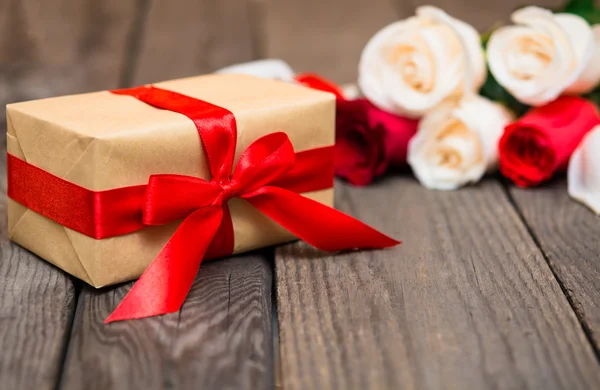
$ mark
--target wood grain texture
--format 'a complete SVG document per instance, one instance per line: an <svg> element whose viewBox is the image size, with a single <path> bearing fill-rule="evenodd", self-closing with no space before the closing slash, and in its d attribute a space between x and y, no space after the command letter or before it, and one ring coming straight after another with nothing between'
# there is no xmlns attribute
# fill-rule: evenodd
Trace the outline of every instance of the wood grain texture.
<svg viewBox="0 0 600 390"><path fill-rule="evenodd" d="M273 347L271 335L272 323L271 309L272 279L271 263L266 260L267 252L210 262L203 264L181 311L159 317L121 322L105 325L103 321L122 299L131 287L131 283L113 288L100 290L84 287L79 300L61 388L66 389L132 389L267 389L273 387Z"/></svg>
<svg viewBox="0 0 600 390"><path fill-rule="evenodd" d="M68 338L73 314L75 310L76 292L73 282L65 273L15 244L8 241L7 228L6 187L6 161L2 157L0 165L0 343L0 389L30 389L47 390L54 389L59 377L61 366L65 351L64 346ZM5 149L1 147L0 154L5 155Z"/></svg>
<svg viewBox="0 0 600 390"><path fill-rule="evenodd" d="M600 366L570 306L542 256L497 182L488 180L476 186L454 192L428 191L409 177L394 177L368 188L350 188L345 185L337 185L337 207L404 241L402 246L389 250L357 252L330 257L321 255L303 244L291 245L278 250L276 256L276 277L283 380L284 389L434 389L445 388L468 389L496 388L503 389L587 389L600 387Z"/></svg>
<svg viewBox="0 0 600 390"><path fill-rule="evenodd" d="M106 89L118 87L122 70L125 64L127 41L136 13L136 2L116 0L1 0L0 5L0 105L3 106L7 103L59 95Z"/></svg>
<svg viewBox="0 0 600 390"><path fill-rule="evenodd" d="M234 63L249 61L255 58L257 41L254 19L258 4L251 0L200 0L196 1L182 0L150 0L148 17L143 30L139 56L135 63L135 72L132 83L136 85L207 73Z"/></svg>
<svg viewBox="0 0 600 390"><path fill-rule="evenodd" d="M569 298L579 318L590 335L597 349L600 349L600 218L589 209L570 198L567 192L566 179L562 177L546 185L533 189L521 189L511 186L509 191L524 219L540 246L546 258Z"/></svg>

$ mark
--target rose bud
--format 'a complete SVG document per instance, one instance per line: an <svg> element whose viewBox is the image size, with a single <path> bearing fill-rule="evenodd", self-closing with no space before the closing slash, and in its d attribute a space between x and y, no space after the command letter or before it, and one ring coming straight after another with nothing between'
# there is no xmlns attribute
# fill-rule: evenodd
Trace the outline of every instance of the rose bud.
<svg viewBox="0 0 600 390"><path fill-rule="evenodd" d="M600 28L595 26L593 30L584 19L576 15L563 13L553 14L551 11L536 7L526 7L511 14L512 21L518 26L508 26L502 27L493 32L487 46L487 56L490 69L496 80L518 100L528 105L538 106L548 103L562 94L579 94L591 91L600 81Z"/></svg>
<svg viewBox="0 0 600 390"><path fill-rule="evenodd" d="M422 118L416 136L409 142L408 153L408 162L420 183L429 189L448 190L456 189L468 183L479 181L487 171L493 170L497 163L497 144L505 125L513 119L512 115L504 106L477 95L470 95L458 100L444 102Z"/></svg>
<svg viewBox="0 0 600 390"><path fill-rule="evenodd" d="M335 160L335 174L355 185L366 185L372 182L374 178L383 174L390 165L401 165L405 162L407 145L410 138L415 134L418 121L408 119L384 112L372 105L365 98L351 101L337 100Z"/></svg>
<svg viewBox="0 0 600 390"><path fill-rule="evenodd" d="M594 104L582 98L564 96L544 106L533 108L517 121L507 126L499 144L500 172L519 186L524 187L534 186L552 177L557 171L566 169L569 158L587 132L600 123L600 118Z"/></svg>
<svg viewBox="0 0 600 390"><path fill-rule="evenodd" d="M600 126L596 126L588 133L584 137L582 141L571 157L568 169L568 192L571 197L586 205L596 213L600 215Z"/></svg>
<svg viewBox="0 0 600 390"><path fill-rule="evenodd" d="M359 86L366 98L380 108L393 113L410 117L420 117L451 95L478 91L485 81L487 71L478 33L472 26L451 17L441 10L430 6L417 7L416 16L390 24L380 31L369 41L362 53L359 66ZM470 77L470 91L463 91L465 77Z"/></svg>

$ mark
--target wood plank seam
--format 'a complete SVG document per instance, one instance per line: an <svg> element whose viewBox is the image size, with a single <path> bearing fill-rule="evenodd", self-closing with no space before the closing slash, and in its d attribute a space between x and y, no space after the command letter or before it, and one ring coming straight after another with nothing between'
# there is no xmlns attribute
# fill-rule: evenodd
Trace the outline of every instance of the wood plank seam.
<svg viewBox="0 0 600 390"><path fill-rule="evenodd" d="M283 390L283 381L281 365L281 357L280 348L281 348L279 336L279 326L277 288L277 281L275 265L275 251L273 251L273 256L271 265L272 267L273 278L271 295L272 309L273 316L272 317L273 350L273 362L274 388L277 390Z"/></svg>
<svg viewBox="0 0 600 390"><path fill-rule="evenodd" d="M59 390L62 386L62 384L64 369L67 359L67 355L69 350L70 342L72 339L73 332L73 328L75 323L75 318L77 314L79 304L80 304L79 300L81 289L81 284L82 282L75 278L70 275L67 276L73 281L75 289L74 293L75 307L71 312L69 316L68 327L68 331L65 333L62 345L62 349L60 355L60 361L58 369L58 374L54 389Z"/></svg>
<svg viewBox="0 0 600 390"><path fill-rule="evenodd" d="M582 311L575 303L571 294L566 287L558 274L553 267L546 252L543 248L539 239L524 216L523 211L509 190L507 180L501 180L502 187L509 201L515 210L518 216L540 252L552 274L561 289L577 319L586 338L591 347L598 362L600 362L600 350L594 341L593 335L591 330L584 320Z"/></svg>

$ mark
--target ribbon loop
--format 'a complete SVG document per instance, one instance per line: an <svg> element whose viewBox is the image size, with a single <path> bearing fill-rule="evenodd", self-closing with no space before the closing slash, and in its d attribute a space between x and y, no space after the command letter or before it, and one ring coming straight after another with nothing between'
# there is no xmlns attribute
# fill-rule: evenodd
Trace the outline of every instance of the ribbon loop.
<svg viewBox="0 0 600 390"><path fill-rule="evenodd" d="M295 160L295 153L292 145L287 135L281 131L263 136L251 144L242 154L236 166L232 177L232 181L237 182L242 189L241 193L250 192L265 185L273 182L282 177L294 166Z"/></svg>
<svg viewBox="0 0 600 390"><path fill-rule="evenodd" d="M294 151L287 135L281 132L267 135L252 143L242 155L236 167L232 179L214 179L209 182L199 178L189 176L170 174L151 175L146 190L143 214L143 223L149 225L160 225L186 217L196 210L213 205L221 205L234 196L250 192L276 180L292 168L294 163ZM177 196L177 202L173 202L173 196Z"/></svg>
<svg viewBox="0 0 600 390"><path fill-rule="evenodd" d="M214 204L219 198L223 191L221 187L212 183L199 178L189 176L169 174L163 174L159 175L152 175L149 180L146 190L143 209L143 223L147 225L160 225L185 218L196 210ZM172 200L176 198L176 203Z"/></svg>

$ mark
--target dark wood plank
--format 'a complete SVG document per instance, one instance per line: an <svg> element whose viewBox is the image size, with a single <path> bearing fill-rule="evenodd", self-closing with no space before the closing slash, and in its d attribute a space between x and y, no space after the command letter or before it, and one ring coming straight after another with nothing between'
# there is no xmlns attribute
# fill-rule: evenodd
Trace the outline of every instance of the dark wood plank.
<svg viewBox="0 0 600 390"><path fill-rule="evenodd" d="M0 194L0 354L0 389L54 389L58 380L75 307L76 295L74 283L65 273L15 244L8 241L7 226L6 181L6 160L2 157L0 164L1 179ZM5 148L1 147L0 154L5 156Z"/></svg>
<svg viewBox="0 0 600 390"><path fill-rule="evenodd" d="M533 189L521 189L511 186L509 190L520 212L540 246L549 264L560 282L580 320L596 346L597 352L600 348L600 218L590 210L569 197L567 191L566 178L562 177L546 185Z"/></svg>
<svg viewBox="0 0 600 390"><path fill-rule="evenodd" d="M250 0L150 0L149 15L144 27L139 57L136 61L135 73L131 82L136 85L207 73L230 64L248 61L256 58L258 41L255 21L260 3Z"/></svg>
<svg viewBox="0 0 600 390"><path fill-rule="evenodd" d="M116 0L99 1L89 0L60 0L51 2L39 0L0 0L0 104L62 94L117 87L124 64L124 47L135 12L135 3ZM0 389L54 389L59 379L76 303L76 289L72 280L63 272L7 240L5 158L0 168L2 184L0 214L0 351ZM0 122L5 128L4 113L2 109ZM1 144L6 145L3 136ZM6 151L2 145L2 155Z"/></svg>
<svg viewBox="0 0 600 390"><path fill-rule="evenodd" d="M391 177L379 184L366 188L351 188L345 185L337 185L337 207L404 241L404 245L394 249L325 256L300 243L279 249L276 256L276 278L283 378L285 390L331 388L354 389L414 388L421 389L455 388L464 389L499 388L587 389L600 387L600 366L575 315L542 256L499 184L492 180L455 192L427 191L410 177Z"/></svg>
<svg viewBox="0 0 600 390"><path fill-rule="evenodd" d="M136 2L116 0L55 0L51 1L39 0L1 0L0 5L0 106L13 102L59 95L114 88L119 86L122 71L125 65L127 42L136 16ZM4 119L4 110L2 110L0 121Z"/></svg>
<svg viewBox="0 0 600 390"><path fill-rule="evenodd" d="M404 15L408 16L408 12L398 8L391 1L379 0L339 0L333 1L311 0L279 0L268 2L265 11L264 44L265 56L285 59L297 72L316 72L337 82L344 83L356 81L359 54L370 37L381 28Z"/></svg>
<svg viewBox="0 0 600 390"><path fill-rule="evenodd" d="M271 263L265 259L271 251L204 263L180 312L158 317L103 325L103 321L131 287L131 283L113 288L101 290L86 288L81 291L61 389L162 389L166 388L187 389L267 389L273 386L273 357L271 304L272 278Z"/></svg>

